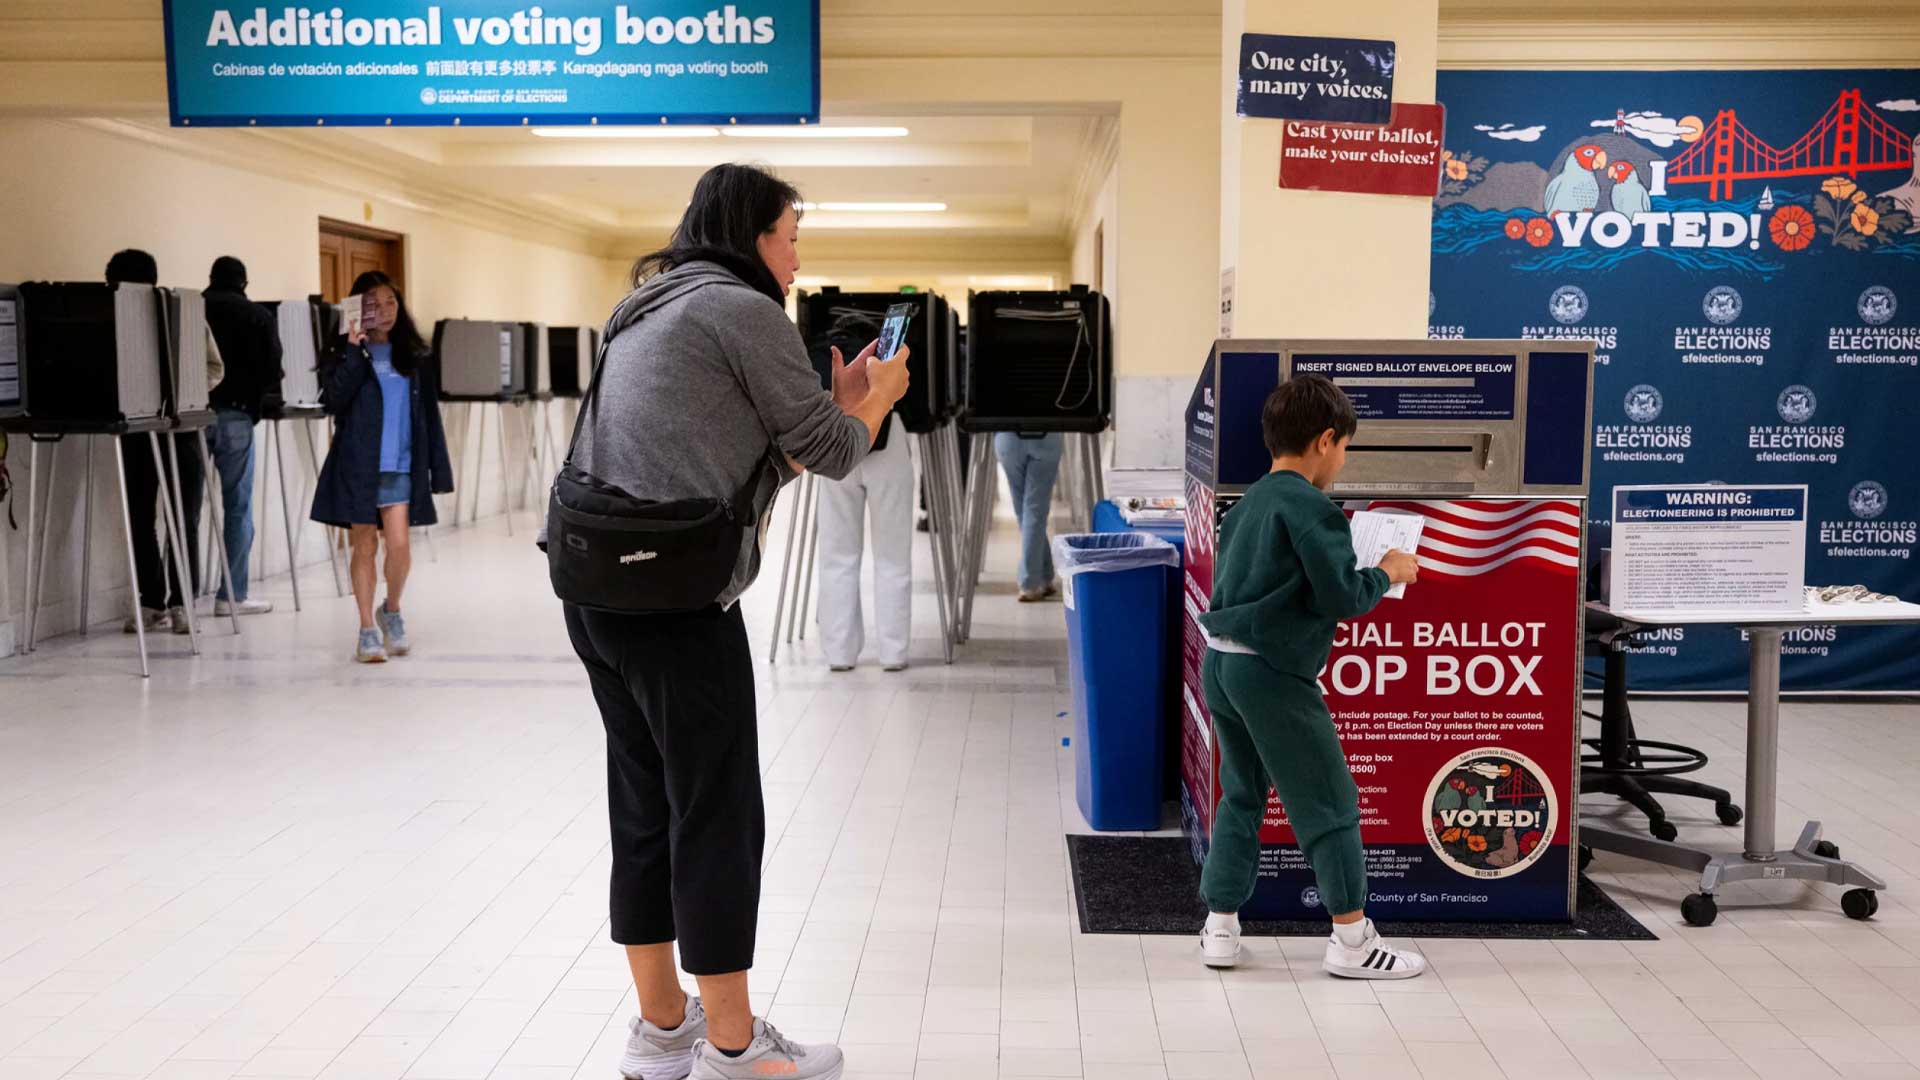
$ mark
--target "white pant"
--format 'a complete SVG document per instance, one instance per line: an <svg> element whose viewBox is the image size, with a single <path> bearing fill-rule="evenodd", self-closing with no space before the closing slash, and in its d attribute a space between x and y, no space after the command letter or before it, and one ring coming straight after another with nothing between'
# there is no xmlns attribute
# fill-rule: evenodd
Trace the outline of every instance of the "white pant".
<svg viewBox="0 0 1920 1080"><path fill-rule="evenodd" d="M818 620L825 652L830 666L853 666L865 645L859 582L867 520L870 516L873 548L876 653L882 666L904 665L908 661L911 621L911 547L913 534L914 478L907 433L896 417L890 417L887 448L869 455L842 481L821 481L818 486Z"/></svg>

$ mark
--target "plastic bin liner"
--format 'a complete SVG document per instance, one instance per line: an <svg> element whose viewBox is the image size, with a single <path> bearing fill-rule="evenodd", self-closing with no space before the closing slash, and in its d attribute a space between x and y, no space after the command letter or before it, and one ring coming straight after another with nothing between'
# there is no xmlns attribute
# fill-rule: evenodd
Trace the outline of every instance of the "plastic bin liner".
<svg viewBox="0 0 1920 1080"><path fill-rule="evenodd" d="M1064 580L1084 572L1117 572L1159 566L1179 568L1181 561L1179 551L1173 544L1160 538L1136 532L1116 533L1067 534L1056 537L1053 542L1056 569Z"/></svg>

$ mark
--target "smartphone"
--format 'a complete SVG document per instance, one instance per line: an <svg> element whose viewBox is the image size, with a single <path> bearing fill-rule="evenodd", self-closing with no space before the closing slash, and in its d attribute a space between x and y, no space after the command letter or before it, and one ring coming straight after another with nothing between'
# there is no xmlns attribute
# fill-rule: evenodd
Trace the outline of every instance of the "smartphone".
<svg viewBox="0 0 1920 1080"><path fill-rule="evenodd" d="M906 342L906 334L916 308L913 303L900 303L889 306L884 322L875 356L877 360L884 362L891 359Z"/></svg>

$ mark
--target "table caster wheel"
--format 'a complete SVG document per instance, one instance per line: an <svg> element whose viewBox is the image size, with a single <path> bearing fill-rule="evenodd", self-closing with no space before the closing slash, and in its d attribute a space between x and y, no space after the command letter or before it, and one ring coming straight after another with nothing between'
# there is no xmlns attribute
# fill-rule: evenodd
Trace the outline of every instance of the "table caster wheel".
<svg viewBox="0 0 1920 1080"><path fill-rule="evenodd" d="M1578 859L1579 869L1583 872L1590 866L1594 858L1594 850L1588 845L1583 844L1579 846Z"/></svg>
<svg viewBox="0 0 1920 1080"><path fill-rule="evenodd" d="M1739 824L1743 819L1744 815L1743 810L1737 805L1728 803L1716 805L1716 813L1722 825L1731 826Z"/></svg>
<svg viewBox="0 0 1920 1080"><path fill-rule="evenodd" d="M1841 899L1842 909L1846 916L1855 920L1869 920L1876 914L1879 906L1876 891L1859 887L1844 893Z"/></svg>
<svg viewBox="0 0 1920 1080"><path fill-rule="evenodd" d="M1697 927L1711 926L1717 917L1717 904L1712 895L1701 893L1685 896L1681 906L1681 912L1686 924Z"/></svg>
<svg viewBox="0 0 1920 1080"><path fill-rule="evenodd" d="M1822 840L1814 845L1812 849L1813 854L1820 857L1830 859L1839 859L1841 850L1832 841Z"/></svg>
<svg viewBox="0 0 1920 1080"><path fill-rule="evenodd" d="M1678 829L1671 821L1664 819L1650 820L1649 831L1654 837L1663 841L1672 842L1676 840L1678 835Z"/></svg>

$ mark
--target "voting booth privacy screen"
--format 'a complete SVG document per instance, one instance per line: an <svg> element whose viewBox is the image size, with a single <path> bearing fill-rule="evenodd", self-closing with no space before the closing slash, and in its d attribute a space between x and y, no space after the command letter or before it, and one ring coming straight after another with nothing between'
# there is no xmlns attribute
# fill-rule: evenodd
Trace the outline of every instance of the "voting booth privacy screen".
<svg viewBox="0 0 1920 1080"><path fill-rule="evenodd" d="M760 124L814 123L819 117L818 0L673 0L664 4L608 0L347 0L339 4L255 5L224 0L164 0L171 119L176 126L262 125L655 124L680 122Z"/></svg>
<svg viewBox="0 0 1920 1080"><path fill-rule="evenodd" d="M1583 564L1591 352L1570 344L1515 341L1403 342L1223 341L1215 342L1187 407L1181 779L1182 822L1198 859L1209 849L1219 791L1219 752L1201 673L1208 646L1197 615L1209 609L1221 522L1241 497L1271 471L1261 429L1262 404L1280 381L1299 373L1327 374L1353 398L1361 420L1331 495L1358 523L1361 512L1418 517L1420 579L1367 614L1340 624L1319 683L1357 783L1369 883L1368 912L1384 919L1560 921L1573 917L1583 624ZM1261 835L1262 853L1254 897L1243 913L1259 919L1324 917L1313 871L1297 846L1283 805L1270 793Z"/></svg>
<svg viewBox="0 0 1920 1080"><path fill-rule="evenodd" d="M1920 392L1920 192L1914 145L1920 130L1920 71L1570 72L1446 71L1439 75L1438 98L1447 108L1448 164L1434 215L1430 336L1595 340L1592 547L1594 557L1611 543L1608 493L1617 485L1807 484L1807 585L1859 585L1905 598L1920 596L1920 469L1915 469L1911 413ZM1783 685L1790 690L1920 690L1920 629L1812 626L1789 633L1783 648ZM1635 690L1739 690L1747 683L1748 650L1737 628L1692 626L1656 631L1629 647Z"/></svg>

